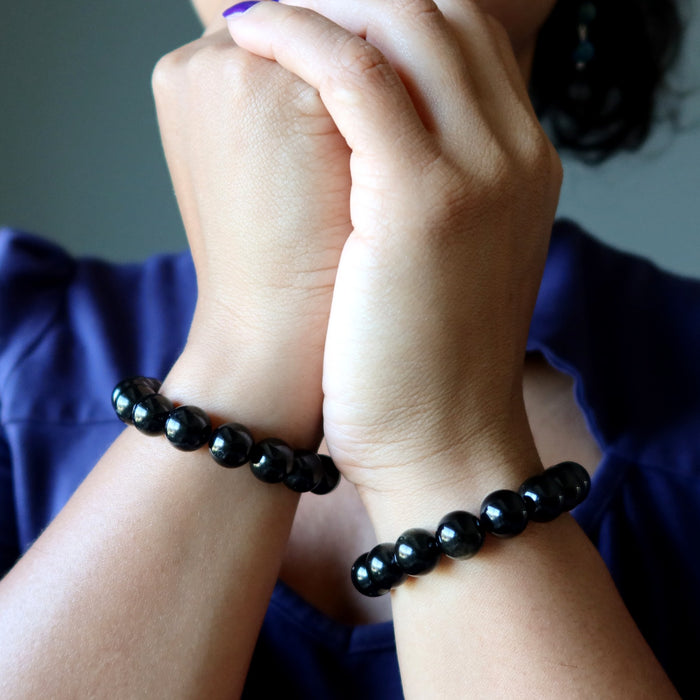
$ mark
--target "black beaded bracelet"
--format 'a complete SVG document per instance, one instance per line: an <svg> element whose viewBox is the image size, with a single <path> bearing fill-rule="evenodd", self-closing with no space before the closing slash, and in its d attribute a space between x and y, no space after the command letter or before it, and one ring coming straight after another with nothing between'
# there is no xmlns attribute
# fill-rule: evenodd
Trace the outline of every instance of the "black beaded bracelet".
<svg viewBox="0 0 700 700"><path fill-rule="evenodd" d="M266 483L282 483L295 492L309 492L319 495L330 493L340 482L340 474L330 457L307 450L294 450L285 442L276 438L268 438L255 442L249 430L239 423L231 422L213 428L210 418L202 409L195 406L175 406L169 399L159 393L161 383L156 379L144 377L132 377L117 384L112 393L112 402L116 415L124 422L134 426L142 433L153 436L163 435L177 448L184 451L193 451L207 445L214 461L226 468L236 468L248 463L253 474Z"/></svg>
<svg viewBox="0 0 700 700"><path fill-rule="evenodd" d="M351 580L356 589L365 596L374 597L383 595L404 582L408 576L422 576L433 570L443 554L453 559L466 560L475 555L481 547L487 533L501 538L512 537L523 532L529 521L548 522L579 505L590 492L590 476L580 464L568 461L560 463L525 481L517 491L499 490L488 495L481 504L479 517L465 511L452 511L442 518L435 533L419 528L413 528L403 533L395 543L382 543L357 558L351 569Z"/></svg>

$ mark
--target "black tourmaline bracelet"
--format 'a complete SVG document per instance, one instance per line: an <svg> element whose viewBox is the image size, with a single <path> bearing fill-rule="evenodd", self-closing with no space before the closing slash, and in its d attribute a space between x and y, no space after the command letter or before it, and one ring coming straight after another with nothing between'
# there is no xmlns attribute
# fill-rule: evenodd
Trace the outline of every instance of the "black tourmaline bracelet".
<svg viewBox="0 0 700 700"><path fill-rule="evenodd" d="M118 383L112 393L112 404L117 415L123 422L133 425L145 435L164 435L176 448L186 451L194 451L208 444L211 456L220 465L227 468L236 468L248 463L253 474L266 483L283 483L293 491L325 495L339 484L340 475L330 457L306 450L294 450L283 441L275 438L268 438L255 442L249 430L239 423L227 423L213 429L209 416L200 408L193 406L175 406L169 399L159 393L161 383L154 378L134 377Z"/></svg>
<svg viewBox="0 0 700 700"><path fill-rule="evenodd" d="M590 476L580 464L568 461L560 463L525 481L517 491L501 490L489 494L481 504L480 517L464 511L453 511L442 518L435 533L419 528L413 528L403 533L395 543L382 543L357 558L351 569L351 578L354 586L362 594L371 597L382 596L405 581L407 577L427 574L436 566L442 554L454 559L464 560L474 556L482 546L486 532L501 538L516 536L525 529L529 521L547 522L579 505L588 495L590 488Z"/></svg>

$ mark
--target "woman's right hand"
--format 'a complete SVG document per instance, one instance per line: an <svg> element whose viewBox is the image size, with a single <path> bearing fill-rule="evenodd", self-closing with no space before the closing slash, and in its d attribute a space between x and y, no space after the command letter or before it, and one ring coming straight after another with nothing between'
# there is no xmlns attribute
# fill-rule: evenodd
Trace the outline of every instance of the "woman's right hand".
<svg viewBox="0 0 700 700"><path fill-rule="evenodd" d="M208 371L217 370L232 383L245 384L247 403L260 394L268 409L280 411L277 417L266 415L264 420L286 426L289 434L307 433L303 425L313 421L320 431L322 353L337 263L350 229L349 196L349 151L314 88L272 61L254 55L234 45L221 18L197 40L164 56L154 69L153 84L162 141L197 272L198 302L187 348L187 373L207 382L192 366L193 360ZM294 416L290 416L286 400L270 407L270 395L259 386L262 381L279 396L294 396Z"/></svg>

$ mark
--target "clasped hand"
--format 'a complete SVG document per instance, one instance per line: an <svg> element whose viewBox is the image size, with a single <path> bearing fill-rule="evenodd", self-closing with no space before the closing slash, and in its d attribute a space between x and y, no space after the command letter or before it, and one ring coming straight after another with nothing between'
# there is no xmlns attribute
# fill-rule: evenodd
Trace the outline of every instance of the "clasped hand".
<svg viewBox="0 0 700 700"><path fill-rule="evenodd" d="M545 259L561 181L561 164L533 112L521 71L503 27L468 0L392 2L369 0L300 0L295 4L263 2L161 60L153 77L163 143L197 270L199 296L190 343L237 347L235 362L258 374L255 380L287 387L280 399L315 421L323 399L324 433L333 457L346 477L362 488L383 492L455 477L467 454L497 463L517 453L527 432L521 386L525 341Z"/></svg>

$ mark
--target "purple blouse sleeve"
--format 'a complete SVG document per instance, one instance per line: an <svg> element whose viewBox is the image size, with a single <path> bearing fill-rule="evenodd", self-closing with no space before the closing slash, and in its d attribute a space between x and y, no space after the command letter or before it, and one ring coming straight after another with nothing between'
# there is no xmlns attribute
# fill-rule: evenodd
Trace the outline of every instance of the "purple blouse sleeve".
<svg viewBox="0 0 700 700"><path fill-rule="evenodd" d="M50 325L60 303L61 291L68 284L73 271L73 265L69 257L59 248L35 237L0 228L0 575L10 568L20 553L18 534L15 480L12 467L12 453L5 426L10 412L5 387L13 373Z"/></svg>
<svg viewBox="0 0 700 700"><path fill-rule="evenodd" d="M136 374L164 377L181 351L186 338L196 298L194 271L189 255L162 255L137 264L115 264L92 259L74 259L60 248L34 236L5 229L0 231L0 574L8 569L58 512L124 426L114 417L110 403L111 388L122 378Z"/></svg>

